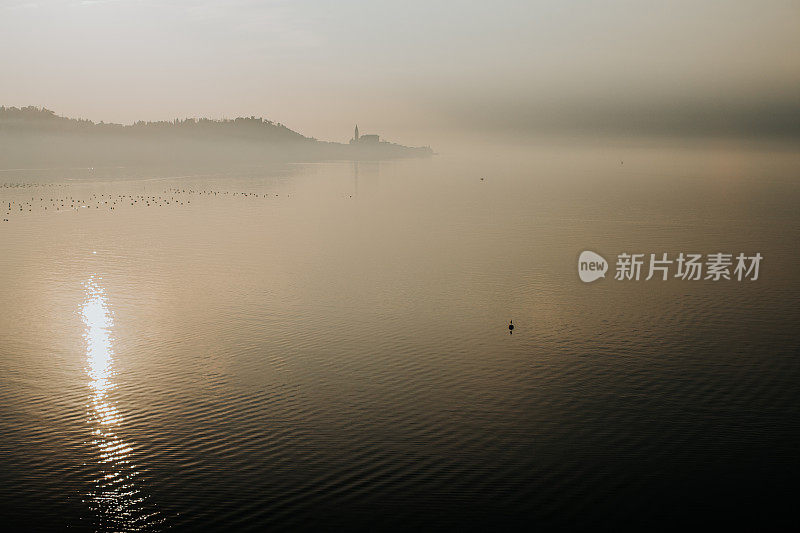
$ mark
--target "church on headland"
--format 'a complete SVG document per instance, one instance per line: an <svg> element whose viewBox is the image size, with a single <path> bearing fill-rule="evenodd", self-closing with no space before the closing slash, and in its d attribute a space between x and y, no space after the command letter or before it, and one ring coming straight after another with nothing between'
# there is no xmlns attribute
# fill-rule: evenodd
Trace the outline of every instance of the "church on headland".
<svg viewBox="0 0 800 533"><path fill-rule="evenodd" d="M380 142L379 135L373 134L369 134L359 135L358 125L355 126L354 137L349 141L351 145L352 144L375 144Z"/></svg>

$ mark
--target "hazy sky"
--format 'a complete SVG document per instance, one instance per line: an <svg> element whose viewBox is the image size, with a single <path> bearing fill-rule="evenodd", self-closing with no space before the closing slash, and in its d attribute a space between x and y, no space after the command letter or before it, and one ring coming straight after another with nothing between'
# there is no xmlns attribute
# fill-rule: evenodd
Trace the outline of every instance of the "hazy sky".
<svg viewBox="0 0 800 533"><path fill-rule="evenodd" d="M0 0L0 105L43 105L61 114L115 122L197 116L262 115L306 134L329 140L347 140L357 120L363 132L376 132L403 143L426 144L451 135L520 134L554 131L704 133L752 131L800 134L800 3L796 1L623 1L591 2L547 1L440 2L409 0L398 1L112 0L44 0L38 1Z"/></svg>

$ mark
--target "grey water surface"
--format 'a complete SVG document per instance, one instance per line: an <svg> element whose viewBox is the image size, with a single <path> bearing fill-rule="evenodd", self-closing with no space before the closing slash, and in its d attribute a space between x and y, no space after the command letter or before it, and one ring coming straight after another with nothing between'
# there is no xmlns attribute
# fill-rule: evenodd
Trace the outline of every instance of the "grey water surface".
<svg viewBox="0 0 800 533"><path fill-rule="evenodd" d="M800 156L794 151L763 146L631 147L589 145L476 151L400 161L324 163L232 168L2 169L0 176L0 309L0 497L4 520L15 529L115 531L185 530L506 528L521 522L561 527L610 528L684 523L698 513L710 522L763 525L791 516L782 502L798 479L797 445L800 434L800 290L796 252L800 236ZM759 280L614 280L615 256L621 253L761 253ZM577 276L577 257L584 250L596 251L612 263L607 278L585 285Z"/></svg>

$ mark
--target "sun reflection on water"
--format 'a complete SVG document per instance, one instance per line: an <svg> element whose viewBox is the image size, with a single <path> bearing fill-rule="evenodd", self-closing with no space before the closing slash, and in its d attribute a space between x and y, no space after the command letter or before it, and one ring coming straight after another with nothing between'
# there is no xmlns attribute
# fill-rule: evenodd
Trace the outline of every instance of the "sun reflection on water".
<svg viewBox="0 0 800 533"><path fill-rule="evenodd" d="M149 530L161 522L137 484L136 479L140 473L132 460L133 445L117 436L124 420L109 394L115 389L114 350L112 333L113 325L113 314L109 308L105 290L100 283L102 278L93 277L85 285L86 297L81 310L81 315L85 328L87 374L89 378L88 422L92 432L92 438L89 442L96 457L97 469L93 481L93 489L89 496L89 505L95 514L98 530L135 531Z"/></svg>

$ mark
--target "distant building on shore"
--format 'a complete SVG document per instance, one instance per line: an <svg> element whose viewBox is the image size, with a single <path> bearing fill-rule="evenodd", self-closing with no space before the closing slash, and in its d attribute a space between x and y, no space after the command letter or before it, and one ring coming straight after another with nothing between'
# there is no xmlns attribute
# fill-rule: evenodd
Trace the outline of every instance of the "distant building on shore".
<svg viewBox="0 0 800 533"><path fill-rule="evenodd" d="M373 134L368 134L360 135L357 124L354 131L354 137L350 140L350 144L375 144L380 142L380 138L379 135Z"/></svg>

